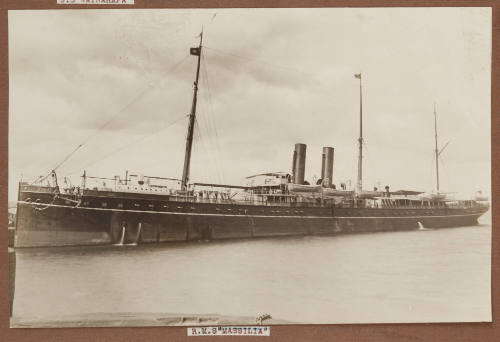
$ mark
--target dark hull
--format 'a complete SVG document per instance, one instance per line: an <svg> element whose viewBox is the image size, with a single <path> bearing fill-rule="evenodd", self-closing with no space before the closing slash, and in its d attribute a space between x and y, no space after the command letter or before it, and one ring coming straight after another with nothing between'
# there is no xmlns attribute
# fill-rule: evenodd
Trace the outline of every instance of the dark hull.
<svg viewBox="0 0 500 342"><path fill-rule="evenodd" d="M200 240L210 240L303 235L323 235L344 233L414 230L420 227L433 228L468 226L477 224L477 219L488 209L484 207L454 208L341 208L318 206L253 205L233 203L204 203L174 200L165 197L137 194L133 196L96 192L85 195L78 206L73 203L70 197L60 196L54 200L53 194L36 192L21 192L18 204L17 219L17 247L29 247L133 243L155 243ZM32 202L35 197L40 200L36 203Z"/></svg>

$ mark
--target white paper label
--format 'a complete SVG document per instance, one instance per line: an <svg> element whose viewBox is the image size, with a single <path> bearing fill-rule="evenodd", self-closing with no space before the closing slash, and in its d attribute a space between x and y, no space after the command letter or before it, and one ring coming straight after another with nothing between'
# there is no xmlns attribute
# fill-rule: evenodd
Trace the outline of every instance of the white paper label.
<svg viewBox="0 0 500 342"><path fill-rule="evenodd" d="M57 0L57 4L72 5L134 5L134 0Z"/></svg>
<svg viewBox="0 0 500 342"><path fill-rule="evenodd" d="M210 336L212 335L217 336L270 336L270 326L216 326L214 327L191 327L187 328L187 336Z"/></svg>

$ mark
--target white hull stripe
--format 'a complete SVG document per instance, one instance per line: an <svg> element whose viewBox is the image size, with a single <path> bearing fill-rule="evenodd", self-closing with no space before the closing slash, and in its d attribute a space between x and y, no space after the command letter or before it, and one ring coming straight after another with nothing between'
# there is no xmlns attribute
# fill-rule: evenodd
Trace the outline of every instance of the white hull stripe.
<svg viewBox="0 0 500 342"><path fill-rule="evenodd" d="M19 201L16 203L31 205L49 207L53 207L75 209L118 212L137 213L176 215L207 216L238 217L276 218L293 218L330 219L334 218L337 219L405 219L412 218L416 219L435 218L460 217L480 216L484 213L460 214L432 216L363 216L359 217L349 216L341 217L343 216L312 216L290 215L263 215L215 214L210 213L170 212L165 211L163 212L156 211L136 210L119 209L99 208L76 207L72 206L49 204L28 202L24 201Z"/></svg>

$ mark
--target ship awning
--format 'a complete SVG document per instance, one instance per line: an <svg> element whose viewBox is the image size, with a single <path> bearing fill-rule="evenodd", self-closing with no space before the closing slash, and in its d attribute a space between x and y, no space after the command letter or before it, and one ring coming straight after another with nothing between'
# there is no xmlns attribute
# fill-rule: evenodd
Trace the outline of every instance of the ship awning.
<svg viewBox="0 0 500 342"><path fill-rule="evenodd" d="M260 176L270 176L281 177L285 177L290 174L286 172L267 172L269 173L264 173L253 175L246 177L246 179L249 179Z"/></svg>
<svg viewBox="0 0 500 342"><path fill-rule="evenodd" d="M423 191L419 191L405 190L400 190L396 191L390 192L391 195L418 195L424 193Z"/></svg>
<svg viewBox="0 0 500 342"><path fill-rule="evenodd" d="M197 186L216 187L227 188L231 188L242 189L246 190L249 188L245 186L232 185L222 184L200 183L193 183L190 185Z"/></svg>

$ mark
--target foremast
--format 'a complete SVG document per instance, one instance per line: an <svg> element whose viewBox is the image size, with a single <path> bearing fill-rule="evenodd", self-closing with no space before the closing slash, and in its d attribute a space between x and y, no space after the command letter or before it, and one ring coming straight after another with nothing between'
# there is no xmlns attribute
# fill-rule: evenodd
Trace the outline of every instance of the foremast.
<svg viewBox="0 0 500 342"><path fill-rule="evenodd" d="M189 178L190 164L192 148L193 140L194 127L196 119L197 94L198 92L198 84L200 68L200 64L202 52L202 48L203 30L200 34L200 42L198 47L192 48L190 50L190 54L193 55L198 56L197 65L196 78L193 87L193 97L191 110L189 116L188 132L187 133L183 171L181 183L181 190L186 191Z"/></svg>

